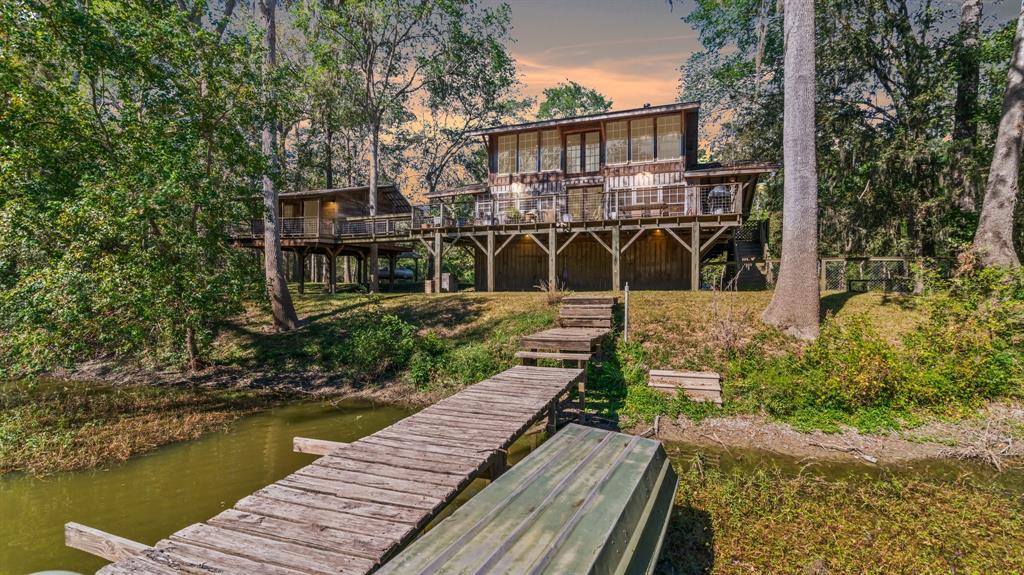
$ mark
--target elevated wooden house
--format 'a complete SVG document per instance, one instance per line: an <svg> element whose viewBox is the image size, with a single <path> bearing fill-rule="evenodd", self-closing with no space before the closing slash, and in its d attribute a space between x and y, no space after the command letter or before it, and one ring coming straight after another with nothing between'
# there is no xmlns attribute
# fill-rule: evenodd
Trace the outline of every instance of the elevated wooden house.
<svg viewBox="0 0 1024 575"><path fill-rule="evenodd" d="M618 290L627 282L636 289L699 289L701 259L724 254L733 260L752 246L741 246L736 234L748 217L758 179L775 168L765 163L702 164L697 161L699 103L687 102L477 130L472 136L482 138L488 151L489 173L485 183L430 194L431 207L426 213L416 212L410 233L424 242L439 268L445 248L459 242L474 247L478 291L532 290L541 283L576 290Z"/></svg>
<svg viewBox="0 0 1024 575"><path fill-rule="evenodd" d="M355 281L377 287L378 254L390 260L389 269L394 270L396 256L410 249L410 231L413 207L393 184L378 186L375 214L371 214L369 188L365 186L331 189L284 192L279 194L280 231L282 251L294 253L300 271L294 276L301 284L305 275L302 271L309 256L318 255L325 256L329 268L327 285L332 288L337 284L336 262L339 256L350 256L356 260ZM262 218L237 227L234 234L236 245L262 250L264 242Z"/></svg>

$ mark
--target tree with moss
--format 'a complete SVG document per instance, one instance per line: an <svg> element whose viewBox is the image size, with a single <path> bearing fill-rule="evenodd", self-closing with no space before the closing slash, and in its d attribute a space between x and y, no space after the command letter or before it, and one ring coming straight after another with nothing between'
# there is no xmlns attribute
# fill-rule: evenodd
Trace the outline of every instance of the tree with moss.
<svg viewBox="0 0 1024 575"><path fill-rule="evenodd" d="M574 81L568 80L543 91L543 99L539 107L537 115L537 120L545 120L574 117L607 112L612 108L613 102L595 89L585 87Z"/></svg>

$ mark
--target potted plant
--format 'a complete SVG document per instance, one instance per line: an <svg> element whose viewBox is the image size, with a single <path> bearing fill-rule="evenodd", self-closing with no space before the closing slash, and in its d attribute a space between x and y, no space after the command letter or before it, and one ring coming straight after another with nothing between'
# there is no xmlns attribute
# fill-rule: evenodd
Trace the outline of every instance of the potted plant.
<svg viewBox="0 0 1024 575"><path fill-rule="evenodd" d="M506 218L510 221L518 221L521 219L522 215L518 208L515 206L509 206L505 212Z"/></svg>

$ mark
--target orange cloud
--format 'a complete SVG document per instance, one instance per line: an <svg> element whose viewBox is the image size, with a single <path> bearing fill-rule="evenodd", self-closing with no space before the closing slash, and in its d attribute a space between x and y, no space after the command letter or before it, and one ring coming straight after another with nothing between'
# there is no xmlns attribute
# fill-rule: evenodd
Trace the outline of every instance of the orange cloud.
<svg viewBox="0 0 1024 575"><path fill-rule="evenodd" d="M550 47L535 53L522 52L512 48L522 80L526 84L524 94L540 98L543 90L569 79L598 90L613 101L615 110L639 107L646 103L657 104L673 102L678 98L679 67L690 52L695 41L693 34L673 36L581 43Z"/></svg>

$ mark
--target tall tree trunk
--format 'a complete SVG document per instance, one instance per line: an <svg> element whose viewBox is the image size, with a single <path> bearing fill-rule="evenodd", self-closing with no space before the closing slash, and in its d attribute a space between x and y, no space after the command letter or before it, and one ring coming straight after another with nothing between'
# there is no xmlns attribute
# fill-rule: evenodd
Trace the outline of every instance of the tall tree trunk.
<svg viewBox="0 0 1024 575"><path fill-rule="evenodd" d="M330 107L328 105L325 115L325 152L324 165L326 185L326 189L332 189L334 185L333 154L333 138L332 115Z"/></svg>
<svg viewBox="0 0 1024 575"><path fill-rule="evenodd" d="M982 0L963 0L961 10L956 62L957 78L953 138L955 149L953 172L958 192L957 203L963 212L974 213L977 208L978 192L974 171L970 169L970 159L976 142L977 126L975 117L978 97L980 68L978 52L980 25L983 9Z"/></svg>
<svg viewBox="0 0 1024 575"><path fill-rule="evenodd" d="M371 218L377 214L379 157L379 133L380 129L379 122L375 121L371 128L371 158L369 174L369 207ZM368 271L369 275L369 292L374 293L379 293L378 245L373 242L369 247ZM375 224L371 219L371 226Z"/></svg>
<svg viewBox="0 0 1024 575"><path fill-rule="evenodd" d="M265 276L275 326L281 330L293 330L300 326L287 285L280 242L278 194L271 173L264 173L263 178ZM266 86L271 72L276 64L276 0L255 0L254 13L257 27L263 27L265 56L263 64L263 70L265 97L263 108L264 118L262 122L262 153L270 163L270 170L276 173L278 164L275 151L276 145L276 133L274 121L268 112L273 97Z"/></svg>
<svg viewBox="0 0 1024 575"><path fill-rule="evenodd" d="M1021 149L1024 138L1024 2L1018 16L1013 52L1008 73L1008 82L1004 96L1002 114L998 129L981 215L973 246L982 266L1018 267L1020 263L1013 241L1014 214L1018 192L1019 167L1021 160Z"/></svg>
<svg viewBox="0 0 1024 575"><path fill-rule="evenodd" d="M201 369L203 365L201 356L198 348L197 337L194 327L190 326L186 328L186 348L188 356L188 369L193 372Z"/></svg>
<svg viewBox="0 0 1024 575"><path fill-rule="evenodd" d="M762 317L765 322L801 339L815 339L819 332L819 311L820 299L817 269L817 184L815 138L815 45L813 0L785 0L784 12L785 44L784 67L784 122L783 145L784 167L784 202L781 261L779 274L772 300Z"/></svg>

